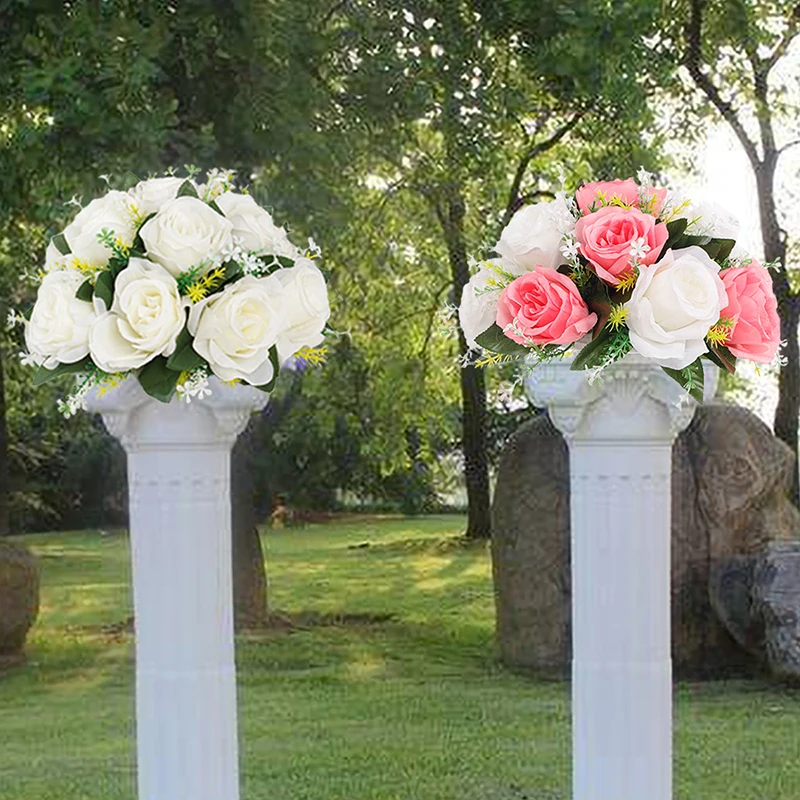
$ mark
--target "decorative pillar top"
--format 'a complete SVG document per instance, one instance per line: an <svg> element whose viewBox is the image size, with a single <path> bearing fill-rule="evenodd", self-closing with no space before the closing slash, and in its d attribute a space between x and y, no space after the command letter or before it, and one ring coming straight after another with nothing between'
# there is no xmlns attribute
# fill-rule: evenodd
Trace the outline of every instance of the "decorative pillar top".
<svg viewBox="0 0 800 800"><path fill-rule="evenodd" d="M174 397L170 403L165 404L147 395L136 380L129 379L101 396L95 390L87 399L88 411L101 414L108 431L118 439L128 453L145 450L202 447L213 445L230 447L244 428L251 414L267 405L269 395L253 387L242 384L228 385L213 377L210 380L211 395L186 402Z"/></svg>
<svg viewBox="0 0 800 800"><path fill-rule="evenodd" d="M570 371L571 359L567 358L538 366L526 380L527 394L535 405L547 408L553 422L569 442L576 441L643 443L672 441L692 420L697 406L662 369L633 353L604 370L600 378L590 383L585 372ZM718 380L717 369L705 369L705 399L713 398Z"/></svg>

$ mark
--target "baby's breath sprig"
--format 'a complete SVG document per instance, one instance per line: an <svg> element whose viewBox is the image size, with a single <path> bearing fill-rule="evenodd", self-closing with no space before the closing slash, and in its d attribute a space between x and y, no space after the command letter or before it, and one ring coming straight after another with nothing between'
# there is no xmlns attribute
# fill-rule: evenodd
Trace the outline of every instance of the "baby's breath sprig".
<svg viewBox="0 0 800 800"><path fill-rule="evenodd" d="M441 337L448 338L455 334L458 329L458 309L453 303L446 303L444 307L437 312L439 326L438 330Z"/></svg>
<svg viewBox="0 0 800 800"><path fill-rule="evenodd" d="M608 344L605 348L605 356L602 362L596 366L586 370L589 382L593 383L600 378L603 371L614 363L625 357L632 349L628 327L623 325L612 332Z"/></svg>
<svg viewBox="0 0 800 800"><path fill-rule="evenodd" d="M496 366L502 364L511 363L519 360L523 354L502 354L484 350L480 356L474 361L474 366L480 368L485 368L489 366Z"/></svg>
<svg viewBox="0 0 800 800"><path fill-rule="evenodd" d="M628 313L628 309L626 305L620 304L616 304L612 306L607 323L614 331L620 330L625 325Z"/></svg>
<svg viewBox="0 0 800 800"><path fill-rule="evenodd" d="M10 309L6 321L6 329L10 331L19 326L24 326L27 321L26 317L15 309Z"/></svg>
<svg viewBox="0 0 800 800"><path fill-rule="evenodd" d="M131 244L125 241L121 236L117 236L113 230L103 228L97 235L97 241L109 248L118 257L126 259L130 256L130 252Z"/></svg>
<svg viewBox="0 0 800 800"><path fill-rule="evenodd" d="M296 358L301 359L314 366L319 366L326 362L327 348L323 347L319 348L312 348L308 346L305 346L295 354Z"/></svg>
<svg viewBox="0 0 800 800"><path fill-rule="evenodd" d="M209 384L209 372L207 367L202 366L193 370L182 372L179 377L176 386L176 392L178 399L184 401L189 404L193 398L199 400L212 394Z"/></svg>
<svg viewBox="0 0 800 800"><path fill-rule="evenodd" d="M619 279L616 289L621 292L632 291L636 284L639 274L639 267L634 267L622 275Z"/></svg>
<svg viewBox="0 0 800 800"><path fill-rule="evenodd" d="M178 276L176 280L180 294L183 295L187 294L188 289L194 282L198 280L208 267L205 261L200 264L192 267L188 270L181 272Z"/></svg>
<svg viewBox="0 0 800 800"><path fill-rule="evenodd" d="M724 345L729 339L735 325L735 320L728 318L721 318L715 325L711 327L706 335L706 341L712 345Z"/></svg>
<svg viewBox="0 0 800 800"><path fill-rule="evenodd" d="M576 285L580 289L585 287L591 279L591 272L582 264L578 263L576 267L574 265L570 273L570 278Z"/></svg>
<svg viewBox="0 0 800 800"><path fill-rule="evenodd" d="M223 282L225 278L225 269L218 267L204 276L196 279L186 287L185 294L193 305L203 299Z"/></svg>
<svg viewBox="0 0 800 800"><path fill-rule="evenodd" d="M481 266L494 273L502 282L509 283L514 281L518 276L515 275L503 269L497 264L487 261L481 263ZM497 281L497 278L491 278L495 282L493 285L501 287L506 284Z"/></svg>

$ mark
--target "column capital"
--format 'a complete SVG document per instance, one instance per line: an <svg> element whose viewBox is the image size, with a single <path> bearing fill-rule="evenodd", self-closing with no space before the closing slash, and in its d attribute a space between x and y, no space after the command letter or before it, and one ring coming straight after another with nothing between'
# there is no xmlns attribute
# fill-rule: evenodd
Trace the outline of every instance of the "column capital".
<svg viewBox="0 0 800 800"><path fill-rule="evenodd" d="M193 398L189 404L174 397L170 403L165 404L147 395L136 379L130 378L101 396L95 389L87 399L88 411L101 414L107 430L119 440L127 453L154 450L205 448L209 446L231 447L245 426L251 414L265 406L269 398L268 394L245 384L228 385L213 377L210 380L211 395L200 399Z"/></svg>
<svg viewBox="0 0 800 800"><path fill-rule="evenodd" d="M681 399L685 392L658 366L633 353L604 370L600 378L591 383L585 372L570 371L571 358L538 366L526 380L526 389L529 397L536 406L547 408L553 422L570 443L577 441L598 442L670 442L692 421L697 405L691 398ZM705 371L707 399L714 396L718 379L717 371L713 368Z"/></svg>

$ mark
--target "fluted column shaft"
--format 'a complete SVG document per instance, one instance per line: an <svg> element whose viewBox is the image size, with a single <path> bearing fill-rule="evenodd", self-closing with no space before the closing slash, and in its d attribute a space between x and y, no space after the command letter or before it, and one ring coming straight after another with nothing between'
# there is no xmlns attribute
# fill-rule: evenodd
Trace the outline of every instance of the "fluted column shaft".
<svg viewBox="0 0 800 800"><path fill-rule="evenodd" d="M162 404L147 397L136 383L128 382L105 397L93 399L91 409L100 411L110 432L119 438L127 452L136 642L136 698L138 789L140 800L238 800L239 794L232 588L230 481L230 449L251 412L267 397L248 388L216 385L212 396L200 402Z"/></svg>
<svg viewBox="0 0 800 800"><path fill-rule="evenodd" d="M630 358L606 370L603 380L590 385L583 373L570 373L567 365L553 365L528 384L535 401L545 406L569 443L571 494L573 799L578 800L672 800L672 685L670 607L671 451L674 438L695 413L693 404L677 404L681 392L660 369Z"/></svg>

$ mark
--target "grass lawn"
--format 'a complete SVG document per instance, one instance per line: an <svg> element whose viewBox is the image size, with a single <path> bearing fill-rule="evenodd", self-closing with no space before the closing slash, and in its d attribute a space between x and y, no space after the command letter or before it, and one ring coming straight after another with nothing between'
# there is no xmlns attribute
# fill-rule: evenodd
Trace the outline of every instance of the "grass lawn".
<svg viewBox="0 0 800 800"><path fill-rule="evenodd" d="M463 529L461 517L361 519L266 533L271 603L275 609L354 615L341 624L245 636L238 641L243 800L569 800L569 719L567 686L511 673L498 665L493 654L493 608L488 555L484 546L462 547L451 539ZM4 800L134 800L133 641L119 623L131 615L127 537L89 533L31 535L24 539L40 556L43 570L42 613L29 641L29 664L0 677L0 796ZM794 800L800 797L800 693L758 683L732 682L678 686L676 716L676 797L683 800Z"/></svg>

